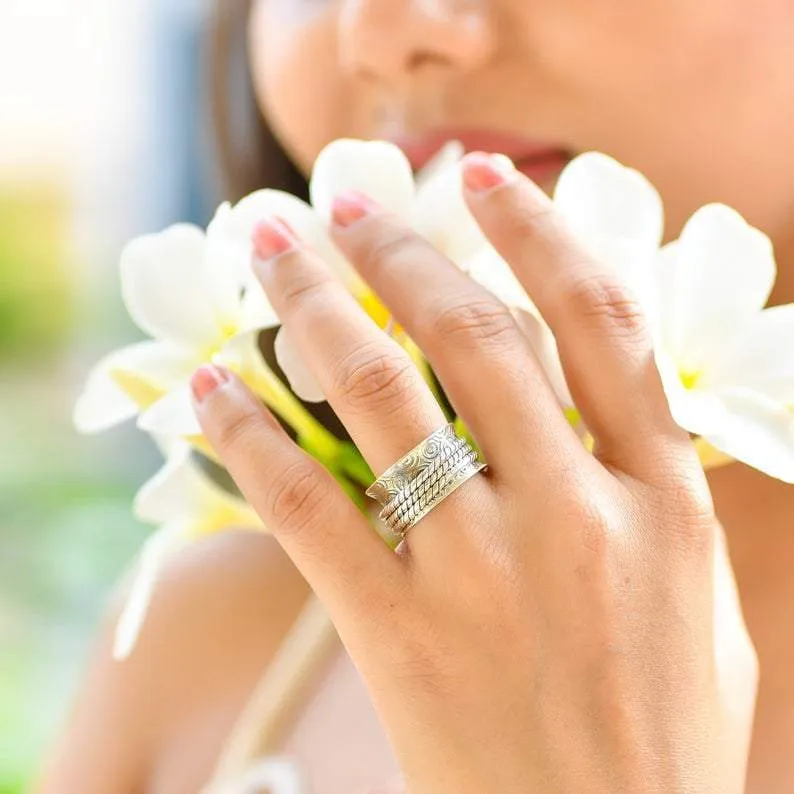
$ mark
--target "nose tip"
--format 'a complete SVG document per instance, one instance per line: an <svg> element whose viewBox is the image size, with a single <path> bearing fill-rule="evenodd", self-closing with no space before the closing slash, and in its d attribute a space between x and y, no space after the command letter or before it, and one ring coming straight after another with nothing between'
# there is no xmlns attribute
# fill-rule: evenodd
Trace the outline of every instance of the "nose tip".
<svg viewBox="0 0 794 794"><path fill-rule="evenodd" d="M347 0L340 9L339 26L340 57L347 70L354 75L383 82L396 81L433 67L453 71L471 71L486 60L492 48L492 32L483 11L470 8L462 9L458 0Z"/></svg>

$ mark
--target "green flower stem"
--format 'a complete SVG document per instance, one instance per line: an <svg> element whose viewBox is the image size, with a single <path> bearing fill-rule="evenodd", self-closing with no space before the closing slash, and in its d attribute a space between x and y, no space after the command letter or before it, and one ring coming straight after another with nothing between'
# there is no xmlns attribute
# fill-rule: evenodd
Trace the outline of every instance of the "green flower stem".
<svg viewBox="0 0 794 794"><path fill-rule="evenodd" d="M340 455L342 443L310 413L290 390L269 368L266 373L258 373L254 382L249 385L280 418L294 429L302 445L314 456L326 464L334 462Z"/></svg>
<svg viewBox="0 0 794 794"><path fill-rule="evenodd" d="M470 431L460 416L455 418L453 423L456 433L467 441L482 459L483 458L481 450L475 441Z"/></svg>
<svg viewBox="0 0 794 794"><path fill-rule="evenodd" d="M311 414L284 383L268 370L267 374L260 374L253 385L255 391L280 418L295 430L300 446L322 463L335 475L343 473L361 488L367 488L376 478L358 450L352 443L339 440Z"/></svg>
<svg viewBox="0 0 794 794"><path fill-rule="evenodd" d="M342 446L342 451L339 458L339 464L341 468L352 480L365 489L369 487L375 480L375 476L371 469L357 448L351 442L344 442Z"/></svg>
<svg viewBox="0 0 794 794"><path fill-rule="evenodd" d="M332 472L340 486L353 502L362 514L368 517L368 500L357 485L349 481L341 472Z"/></svg>

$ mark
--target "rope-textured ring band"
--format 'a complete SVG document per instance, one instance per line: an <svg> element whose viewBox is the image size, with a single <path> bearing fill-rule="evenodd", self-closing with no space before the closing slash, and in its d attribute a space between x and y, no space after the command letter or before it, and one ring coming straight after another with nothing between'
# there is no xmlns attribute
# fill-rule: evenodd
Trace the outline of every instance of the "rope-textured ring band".
<svg viewBox="0 0 794 794"><path fill-rule="evenodd" d="M474 475L486 468L486 464L479 461L477 453L467 440L457 435L453 424L449 423L438 429L384 472L366 492L382 506L380 517L394 534L403 536L436 506Z"/></svg>

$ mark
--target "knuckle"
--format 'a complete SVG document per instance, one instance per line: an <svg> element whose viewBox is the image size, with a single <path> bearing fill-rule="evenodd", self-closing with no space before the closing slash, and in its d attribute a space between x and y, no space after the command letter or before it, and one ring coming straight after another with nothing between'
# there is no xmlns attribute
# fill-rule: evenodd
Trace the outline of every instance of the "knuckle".
<svg viewBox="0 0 794 794"><path fill-rule="evenodd" d="M682 544L690 553L706 561L710 558L715 536L716 519L713 502L709 490L693 488L690 483L682 482L675 491L667 490L660 495L656 511L665 516L665 525L672 540L678 544Z"/></svg>
<svg viewBox="0 0 794 794"><path fill-rule="evenodd" d="M458 301L441 305L432 315L430 333L446 343L458 345L468 349L487 345L491 347L508 346L515 344L517 337L515 322L507 307L495 300L479 299L468 301Z"/></svg>
<svg viewBox="0 0 794 794"><path fill-rule="evenodd" d="M400 228L381 231L375 238L371 240L362 253L362 266L368 269L374 269L382 266L387 262L391 263L404 257L418 254L417 250L421 245L420 241L412 231Z"/></svg>
<svg viewBox="0 0 794 794"><path fill-rule="evenodd" d="M360 348L346 358L338 368L337 375L336 391L345 402L346 406L354 411L369 411L377 410L383 413L404 409L407 401L413 392L413 363L406 357L396 352L385 349L382 345L370 344Z"/></svg>
<svg viewBox="0 0 794 794"><path fill-rule="evenodd" d="M263 417L258 410L251 408L226 416L219 426L217 433L217 447L224 453L232 453L243 445L250 443L250 439L255 436L263 429L264 423Z"/></svg>
<svg viewBox="0 0 794 794"><path fill-rule="evenodd" d="M498 191L490 195L494 204L493 208L500 222L500 227L505 239L517 241L522 244L530 240L558 234L559 216L550 200L537 201L517 200L516 196L509 193L502 193Z"/></svg>
<svg viewBox="0 0 794 794"><path fill-rule="evenodd" d="M569 502L569 520L576 531L579 545L587 560L597 566L601 566L608 557L608 541L609 535L606 518L601 508L588 496L581 495L578 499Z"/></svg>
<svg viewBox="0 0 794 794"><path fill-rule="evenodd" d="M647 330L645 315L639 302L621 285L605 274L597 274L572 279L563 286L561 299L568 309L601 331L605 329L618 337L644 338Z"/></svg>
<svg viewBox="0 0 794 794"><path fill-rule="evenodd" d="M271 515L275 524L281 532L299 533L316 524L323 512L329 496L327 484L313 465L306 461L300 460L284 468L274 480L269 490L268 499Z"/></svg>
<svg viewBox="0 0 794 794"><path fill-rule="evenodd" d="M328 287L332 282L331 274L318 270L308 270L297 267L292 267L287 278L282 281L279 290L280 298L284 312L291 312L317 299L322 299L326 296Z"/></svg>

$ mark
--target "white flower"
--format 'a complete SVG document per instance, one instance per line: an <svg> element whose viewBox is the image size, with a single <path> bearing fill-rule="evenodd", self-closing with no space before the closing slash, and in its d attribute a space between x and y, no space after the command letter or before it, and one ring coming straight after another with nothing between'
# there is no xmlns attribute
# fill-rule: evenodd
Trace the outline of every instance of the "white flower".
<svg viewBox="0 0 794 794"><path fill-rule="evenodd" d="M778 479L794 483L794 304L764 310L777 274L771 242L763 233L747 224L739 214L724 205L708 205L694 214L676 242L667 245L658 256L655 278L657 360L674 417L683 428L706 439L713 447Z"/></svg>
<svg viewBox="0 0 794 794"><path fill-rule="evenodd" d="M594 151L577 156L568 164L559 177L553 196L554 207L578 241L608 266L617 269L633 288L638 285L637 278L645 279L663 239L664 227L664 214L661 198L651 183L638 171L624 166L609 156ZM641 281L637 289L644 291L645 284Z"/></svg>
<svg viewBox="0 0 794 794"><path fill-rule="evenodd" d="M190 401L189 377L200 364L210 362L222 364L240 373L246 380L263 381L271 377L257 350L257 330L277 324L277 318L260 289L245 289L237 276L220 257L222 251L213 248L202 230L190 225L176 225L159 234L141 237L128 244L121 258L121 279L123 299L132 320L153 339L112 352L94 368L75 408L74 418L77 428L86 433L98 432L139 414L139 427L158 434L186 437L200 436L201 432Z"/></svg>
<svg viewBox="0 0 794 794"><path fill-rule="evenodd" d="M275 190L262 190L248 196L233 208L227 205L220 210L208 232L214 243L222 247L227 258L241 274L249 270L253 252L251 237L256 224L269 217L277 216L286 220L299 236L315 249L373 319L383 328L390 328L391 317L377 296L363 281L332 242L328 232L333 199L341 193L353 189L366 193L382 206L400 216L464 270L487 242L466 206L461 186L460 149L454 145L443 150L415 180L409 161L396 145L380 141L337 140L326 147L316 161L310 184L311 206L291 195ZM296 394L308 401L320 401L325 398L319 385L300 359L283 330L276 341L277 358Z"/></svg>
<svg viewBox="0 0 794 794"><path fill-rule="evenodd" d="M193 458L190 447L185 442L173 445L166 463L160 471L142 487L135 499L134 510L139 520L159 526L157 532L149 538L141 552L138 571L116 631L114 655L118 659L126 658L132 651L143 624L159 572L165 562L187 543L233 527L263 530L261 520L242 498L227 491L212 480Z"/></svg>

